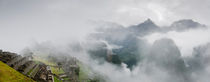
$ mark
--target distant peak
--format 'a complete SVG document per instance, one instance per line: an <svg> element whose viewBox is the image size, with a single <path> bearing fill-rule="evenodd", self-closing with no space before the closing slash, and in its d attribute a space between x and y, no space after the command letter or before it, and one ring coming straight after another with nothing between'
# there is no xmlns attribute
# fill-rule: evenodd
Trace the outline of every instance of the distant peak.
<svg viewBox="0 0 210 82"><path fill-rule="evenodd" d="M139 34L139 32L144 33L142 32L146 33L145 32L153 31L159 29L159 27L154 23L153 22L151 19L147 19L147 20L137 25L131 26L131 27L133 30L138 32Z"/></svg>
<svg viewBox="0 0 210 82"><path fill-rule="evenodd" d="M181 20L176 21L173 23L198 23L196 22L191 19L183 19Z"/></svg>
<svg viewBox="0 0 210 82"><path fill-rule="evenodd" d="M152 22L152 21L149 17L146 21Z"/></svg>
<svg viewBox="0 0 210 82"><path fill-rule="evenodd" d="M153 21L149 18L145 21L143 22L145 23L153 23Z"/></svg>
<svg viewBox="0 0 210 82"><path fill-rule="evenodd" d="M148 25L152 25L156 26L153 21L149 18L148 19L141 23L136 26L141 26L144 25L142 26Z"/></svg>
<svg viewBox="0 0 210 82"><path fill-rule="evenodd" d="M206 26L197 22L196 22L191 19L181 19L183 20L175 21L175 22L171 24L172 29L174 29L178 31L182 31L190 29L201 28L205 28Z"/></svg>
<svg viewBox="0 0 210 82"><path fill-rule="evenodd" d="M174 26L181 26L190 27L194 27L205 26L201 24L192 20L193 19L181 19L183 20L176 21L171 25Z"/></svg>

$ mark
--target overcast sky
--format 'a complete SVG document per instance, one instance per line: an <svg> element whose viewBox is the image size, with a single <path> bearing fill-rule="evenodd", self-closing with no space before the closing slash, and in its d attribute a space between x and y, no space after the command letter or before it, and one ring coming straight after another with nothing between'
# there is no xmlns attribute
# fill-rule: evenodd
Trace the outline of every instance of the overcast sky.
<svg viewBox="0 0 210 82"><path fill-rule="evenodd" d="M93 21L104 21L115 22L127 26L140 23L147 19L147 18L151 18L155 23L162 26L171 24L174 21L181 19L192 19L201 23L209 25L210 13L210 0L0 0L0 49L11 51L18 52L27 46L34 42L54 41L58 43L61 42L76 39L80 39L84 37L88 33L92 31L91 25Z"/></svg>

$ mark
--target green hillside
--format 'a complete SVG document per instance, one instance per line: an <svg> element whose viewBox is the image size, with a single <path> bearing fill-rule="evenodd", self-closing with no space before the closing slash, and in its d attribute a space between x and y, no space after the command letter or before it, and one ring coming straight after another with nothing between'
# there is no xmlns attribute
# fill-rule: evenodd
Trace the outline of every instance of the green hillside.
<svg viewBox="0 0 210 82"><path fill-rule="evenodd" d="M0 61L0 82L36 82L31 79L23 75L17 71L7 65Z"/></svg>

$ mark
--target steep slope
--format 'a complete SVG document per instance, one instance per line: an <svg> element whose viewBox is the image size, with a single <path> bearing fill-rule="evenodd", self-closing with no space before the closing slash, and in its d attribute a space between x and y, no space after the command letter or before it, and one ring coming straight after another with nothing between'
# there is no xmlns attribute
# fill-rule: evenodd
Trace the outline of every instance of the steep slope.
<svg viewBox="0 0 210 82"><path fill-rule="evenodd" d="M169 82L194 82L190 80L190 77L187 77L191 74L188 71L188 69L185 64L183 58L182 59L180 51L179 49L173 41L172 39L164 38L163 39L157 40L156 40L152 46L150 53L148 56L149 62L151 62L155 63L156 67L165 70L163 71L168 73L170 77L177 78L177 80L171 81Z"/></svg>
<svg viewBox="0 0 210 82"><path fill-rule="evenodd" d="M0 82L36 82L31 79L23 75L12 68L0 61Z"/></svg>

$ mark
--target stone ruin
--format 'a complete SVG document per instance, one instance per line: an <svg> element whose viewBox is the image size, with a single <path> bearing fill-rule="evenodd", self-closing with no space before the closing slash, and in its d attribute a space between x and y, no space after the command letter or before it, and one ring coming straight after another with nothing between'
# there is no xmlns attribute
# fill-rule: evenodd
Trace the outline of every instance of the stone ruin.
<svg viewBox="0 0 210 82"><path fill-rule="evenodd" d="M39 70L36 74L34 78L35 79L37 80L35 81L42 82L47 82L48 80L48 75L49 73L47 69L47 65L46 65L42 63L40 64L39 65Z"/></svg>
<svg viewBox="0 0 210 82"><path fill-rule="evenodd" d="M66 60L64 64L62 65L64 65L63 68L68 77L70 78L71 82L79 82L79 77L78 79L79 73L79 67L77 63L78 60L74 57L72 57L70 58L68 59L70 60Z"/></svg>
<svg viewBox="0 0 210 82"><path fill-rule="evenodd" d="M1 61L14 69L25 75L30 78L34 79L35 81L44 82L48 82L48 77L47 77L49 73L47 69L47 66L46 65L42 63L41 64L37 64L33 61L29 59L32 59L31 53L30 56L28 56L22 57L22 56L15 53L7 52L0 50L0 61ZM34 68L38 69L38 71L33 71L35 75L27 75L27 74L31 69L35 69Z"/></svg>
<svg viewBox="0 0 210 82"><path fill-rule="evenodd" d="M1 49L0 51L0 61L4 62L5 63L11 62L17 55L18 54L7 52L3 52Z"/></svg>

